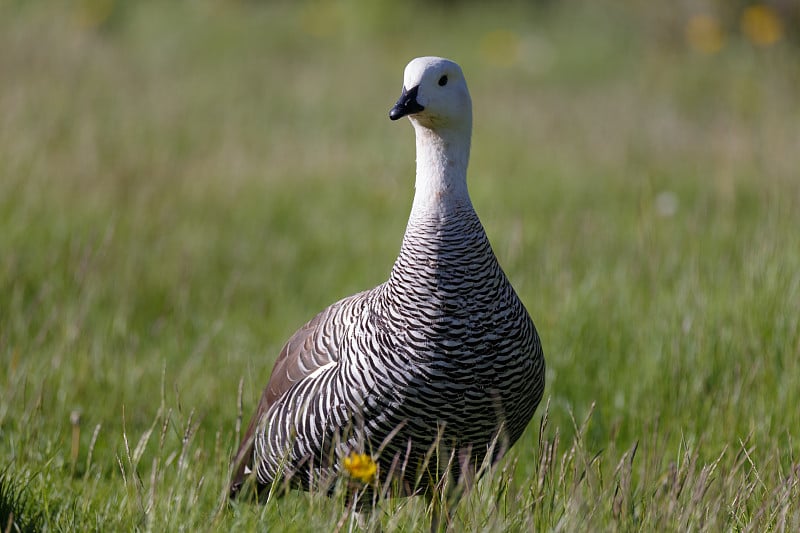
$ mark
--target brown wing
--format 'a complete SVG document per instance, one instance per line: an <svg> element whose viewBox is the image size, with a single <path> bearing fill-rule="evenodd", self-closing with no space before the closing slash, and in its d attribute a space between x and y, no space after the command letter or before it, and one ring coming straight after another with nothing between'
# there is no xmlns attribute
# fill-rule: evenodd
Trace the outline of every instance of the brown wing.
<svg viewBox="0 0 800 533"><path fill-rule="evenodd" d="M295 384L323 366L338 360L337 340L333 333L326 334L326 328L337 311L349 300L362 295L357 294L335 303L317 315L293 335L282 349L274 366L268 383L262 394L255 414L252 418L235 457L234 472L230 485L230 496L235 498L253 467L254 441L255 432L261 420L271 406Z"/></svg>

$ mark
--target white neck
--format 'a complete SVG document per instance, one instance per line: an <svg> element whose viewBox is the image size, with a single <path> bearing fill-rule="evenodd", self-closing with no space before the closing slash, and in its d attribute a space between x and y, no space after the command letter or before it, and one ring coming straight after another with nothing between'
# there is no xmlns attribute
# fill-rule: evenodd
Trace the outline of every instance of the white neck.
<svg viewBox="0 0 800 533"><path fill-rule="evenodd" d="M421 124L412 118L411 122L415 128L417 153L415 194L410 219L438 217L465 207L472 209L467 187L466 176L469 157L471 128L434 130Z"/></svg>

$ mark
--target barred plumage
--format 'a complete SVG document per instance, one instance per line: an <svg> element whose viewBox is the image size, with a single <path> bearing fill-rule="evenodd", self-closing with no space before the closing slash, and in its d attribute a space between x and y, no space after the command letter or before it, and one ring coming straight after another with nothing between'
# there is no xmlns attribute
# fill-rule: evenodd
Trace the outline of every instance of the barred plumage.
<svg viewBox="0 0 800 533"><path fill-rule="evenodd" d="M452 472L458 478L462 468L479 465L499 434L501 442L494 452L496 456L520 437L543 395L545 365L537 330L498 263L467 193L466 176L471 130L471 101L460 67L451 61L431 57L415 59L406 67L403 94L389 116L394 120L409 115L417 135L417 191L401 249L387 282L333 304L292 335L282 351L237 456L237 466L230 493L237 494L248 471L254 470L259 487L287 477L305 489L331 479L341 471L342 458L353 452L369 452L378 463L381 477L392 476L409 493L428 490L427 476L417 477L422 460L435 444L457 455ZM435 471L441 466L422 465Z"/></svg>

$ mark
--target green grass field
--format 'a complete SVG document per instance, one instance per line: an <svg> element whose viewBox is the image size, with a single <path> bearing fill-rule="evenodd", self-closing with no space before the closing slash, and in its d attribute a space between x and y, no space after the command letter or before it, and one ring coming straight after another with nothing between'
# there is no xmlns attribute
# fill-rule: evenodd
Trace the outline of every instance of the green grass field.
<svg viewBox="0 0 800 533"><path fill-rule="evenodd" d="M509 457L457 508L454 531L798 531L800 515L800 49L786 34L771 46L756 46L725 18L717 50L684 39L692 12L667 4L605 1L484 8L477 3L322 2L307 4L213 1L160 3L89 0L77 3L0 1L0 531L32 530L117 531L275 530L328 531L352 527L344 498L294 492L265 506L225 502L229 460L282 344L295 329L327 304L385 280L399 247L413 193L414 147L412 127L386 117L400 90L403 67L415 55L444 55L461 62L470 84L476 115L469 183L474 201L500 261L540 330L548 363L546 399ZM426 530L429 517L423 500L384 501L367 524L388 531Z"/></svg>

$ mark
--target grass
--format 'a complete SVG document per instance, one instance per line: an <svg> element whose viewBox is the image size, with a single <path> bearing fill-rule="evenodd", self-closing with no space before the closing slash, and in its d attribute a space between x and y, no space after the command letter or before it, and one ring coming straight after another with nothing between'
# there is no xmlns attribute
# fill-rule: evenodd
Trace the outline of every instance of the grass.
<svg viewBox="0 0 800 533"><path fill-rule="evenodd" d="M714 55L691 50L682 37L690 13L677 8L593 2L486 9L472 5L422 7L359 2L298 5L207 1L164 4L154 2L0 3L0 341L0 528L4 530L329 530L350 525L345 498L296 493L264 506L224 503L229 461L240 431L239 397L249 417L284 339L327 303L384 280L398 249L413 192L412 128L387 121L407 60L421 54L447 55L463 63L476 105L470 190L496 252L542 334L548 363L547 402L507 460L459 506L454 525L460 530L797 530L800 525L800 306L800 111L797 48L787 39L762 48L733 33ZM388 531L423 530L429 517L422 501L386 501L368 520Z"/></svg>

